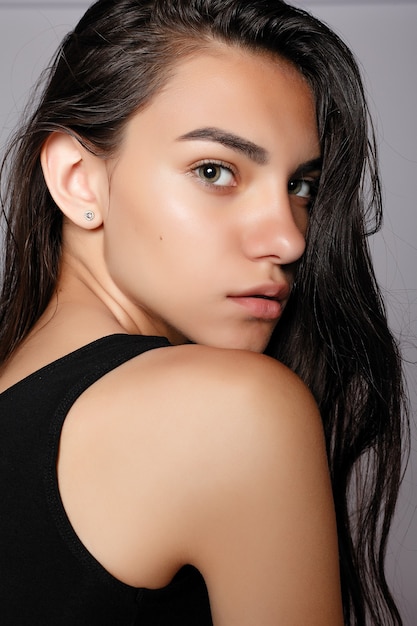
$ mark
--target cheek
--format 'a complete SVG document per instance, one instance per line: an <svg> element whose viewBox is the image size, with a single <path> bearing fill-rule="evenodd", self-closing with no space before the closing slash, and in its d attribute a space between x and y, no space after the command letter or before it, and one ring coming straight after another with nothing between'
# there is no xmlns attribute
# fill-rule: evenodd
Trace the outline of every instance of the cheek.
<svg viewBox="0 0 417 626"><path fill-rule="evenodd" d="M126 168L113 179L110 192L110 207L105 227L105 256L110 274L120 284L126 280L125 275L135 273L137 279L148 282L150 276L171 275L186 279L199 275L209 276L211 268L224 258L226 245L229 250L232 243L231 225L223 206L211 196L207 197L194 187L185 176L156 165L146 168L142 167Z"/></svg>
<svg viewBox="0 0 417 626"><path fill-rule="evenodd" d="M134 189L120 185L112 190L110 208L104 229L104 253L109 274L122 290L126 292L131 284L147 285L154 277L156 281L160 275L182 264L184 259L197 254L198 247L194 252L190 251L196 239L192 232L192 222L163 190L139 185Z"/></svg>
<svg viewBox="0 0 417 626"><path fill-rule="evenodd" d="M160 227L158 223L159 211L158 187L147 175L139 165L135 168L123 168L123 175L119 174L112 182L110 193L110 202L107 222L105 225L108 237L112 240L119 240L122 245L124 241L127 245L139 238L155 238ZM144 173L141 177L137 175L137 171Z"/></svg>
<svg viewBox="0 0 417 626"><path fill-rule="evenodd" d="M294 220L297 227L301 234L306 238L310 221L310 217L309 210L303 207L294 209Z"/></svg>

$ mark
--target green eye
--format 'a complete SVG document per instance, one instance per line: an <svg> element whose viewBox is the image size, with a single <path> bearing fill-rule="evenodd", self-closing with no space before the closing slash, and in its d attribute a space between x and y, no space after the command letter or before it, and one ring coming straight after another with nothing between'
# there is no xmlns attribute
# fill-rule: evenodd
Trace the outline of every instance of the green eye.
<svg viewBox="0 0 417 626"><path fill-rule="evenodd" d="M308 198L313 195L313 189L312 189L314 182L301 179L296 180L289 181L288 187L288 191L290 195L294 195L299 197Z"/></svg>
<svg viewBox="0 0 417 626"><path fill-rule="evenodd" d="M208 162L198 166L194 170L195 173L201 181L209 185L221 187L229 187L234 185L234 174L231 169L224 165L212 162Z"/></svg>
<svg viewBox="0 0 417 626"><path fill-rule="evenodd" d="M198 172L200 177L206 181L212 183L216 183L220 178L222 173L221 168L222 167L211 164L209 165L205 165L198 168Z"/></svg>

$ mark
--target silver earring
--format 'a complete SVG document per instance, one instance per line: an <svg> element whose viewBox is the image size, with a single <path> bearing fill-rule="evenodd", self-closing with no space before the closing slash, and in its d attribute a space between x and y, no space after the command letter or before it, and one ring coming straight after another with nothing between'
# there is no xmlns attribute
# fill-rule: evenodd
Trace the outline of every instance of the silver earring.
<svg viewBox="0 0 417 626"><path fill-rule="evenodd" d="M92 211L86 211L84 214L84 218L88 221L93 221L95 217L95 213Z"/></svg>

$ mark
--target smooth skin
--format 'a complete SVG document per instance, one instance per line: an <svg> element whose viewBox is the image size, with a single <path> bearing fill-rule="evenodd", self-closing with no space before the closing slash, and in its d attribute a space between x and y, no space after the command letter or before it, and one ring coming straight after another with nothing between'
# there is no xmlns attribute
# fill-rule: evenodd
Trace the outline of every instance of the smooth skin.
<svg viewBox="0 0 417 626"><path fill-rule="evenodd" d="M289 298L295 267L304 251L310 196L318 175L320 151L312 96L305 81L289 64L215 43L200 54L180 63L162 91L128 123L119 152L107 161L95 157L70 136L54 132L42 150L42 166L51 194L65 215L62 269L56 294L39 323L2 372L1 390L42 366L99 337L119 332L168 336L174 347L153 350L129 361L91 386L72 407L63 428L58 467L60 490L66 511L80 539L109 572L129 585L157 588L167 584L183 563L198 566L207 583L215 626L342 626L336 529L321 419L311 395L300 380L283 365L261 354ZM85 211L94 211L93 221L84 220ZM256 296L275 296L274 302Z"/></svg>

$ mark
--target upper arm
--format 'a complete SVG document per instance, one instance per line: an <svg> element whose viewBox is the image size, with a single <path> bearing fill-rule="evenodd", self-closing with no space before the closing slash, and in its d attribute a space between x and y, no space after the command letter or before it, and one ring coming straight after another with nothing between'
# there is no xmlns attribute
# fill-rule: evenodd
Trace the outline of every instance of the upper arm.
<svg viewBox="0 0 417 626"><path fill-rule="evenodd" d="M126 364L94 385L80 398L64 428L59 468L61 494L75 529L97 559L115 575L128 584L147 587L164 586L180 566L189 562L200 569L207 584L215 626L337 626L342 625L336 531L321 419L309 393L297 377L272 359L251 353L214 350L199 346L182 346L150 352Z"/></svg>
<svg viewBox="0 0 417 626"><path fill-rule="evenodd" d="M342 623L336 531L330 483L321 420L314 402L302 383L282 366L269 360L249 358L239 386L232 385L225 397L213 397L208 415L201 418L203 423L209 422L203 445L194 442L197 453L192 461L193 480L190 484L188 516L184 519L189 560L201 570L208 586L215 626L248 626L305 625L335 626Z"/></svg>

